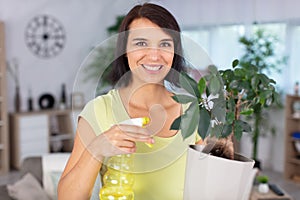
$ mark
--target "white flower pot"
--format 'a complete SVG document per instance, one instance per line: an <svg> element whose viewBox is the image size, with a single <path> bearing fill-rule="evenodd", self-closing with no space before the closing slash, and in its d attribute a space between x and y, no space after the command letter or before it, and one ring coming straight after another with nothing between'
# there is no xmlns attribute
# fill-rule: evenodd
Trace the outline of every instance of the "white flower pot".
<svg viewBox="0 0 300 200"><path fill-rule="evenodd" d="M206 154L196 150L199 145L191 145L188 149L186 170L184 192L184 200L194 200L198 199L213 200L221 199L240 200L248 200L257 169L253 169L254 161L236 153L235 156L236 160L231 160Z"/></svg>
<svg viewBox="0 0 300 200"><path fill-rule="evenodd" d="M265 194L269 192L269 185L266 183L260 183L258 186L258 191L261 193Z"/></svg>

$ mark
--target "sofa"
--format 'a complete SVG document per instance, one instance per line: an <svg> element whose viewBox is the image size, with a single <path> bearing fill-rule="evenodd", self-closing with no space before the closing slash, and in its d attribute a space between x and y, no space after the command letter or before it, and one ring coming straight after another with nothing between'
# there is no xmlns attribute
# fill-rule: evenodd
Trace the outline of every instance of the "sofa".
<svg viewBox="0 0 300 200"><path fill-rule="evenodd" d="M55 153L53 154L48 154L41 156L34 156L28 157L24 159L20 168L20 174L19 179L12 184L4 185L0 186L0 200L11 200L15 199L24 200L57 200L57 185L62 172L70 154L68 153ZM100 181L100 177L98 177L94 187L91 199L95 200L99 200L98 194L101 186Z"/></svg>
<svg viewBox="0 0 300 200"><path fill-rule="evenodd" d="M27 157L23 162L20 169L20 178L22 178L25 174L30 173L33 175L40 184L41 186L43 185L42 176L42 164L41 157ZM14 199L10 197L8 193L7 186L8 185L4 185L0 186L0 199L3 200L11 200Z"/></svg>

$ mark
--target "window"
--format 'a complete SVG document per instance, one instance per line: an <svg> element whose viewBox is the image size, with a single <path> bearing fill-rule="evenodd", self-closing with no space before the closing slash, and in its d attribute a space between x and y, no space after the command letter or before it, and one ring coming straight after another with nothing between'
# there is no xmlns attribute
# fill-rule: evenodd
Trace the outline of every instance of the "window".
<svg viewBox="0 0 300 200"><path fill-rule="evenodd" d="M289 67L287 72L285 72L286 76L290 78L288 79L285 80L291 80L286 83L286 85L290 93L293 93L293 87L296 81L300 81L300 35L300 25L295 25L290 28L289 42L290 44L289 63Z"/></svg>
<svg viewBox="0 0 300 200"><path fill-rule="evenodd" d="M286 35L287 25L284 23L269 23L267 24L252 25L248 27L241 25L230 25L214 26L207 28L184 29L183 32L184 34L203 47L207 52L212 61L219 69L223 69L230 68L233 60L241 57L243 53L243 46L239 42L239 38L245 34L249 34L255 31L259 28L262 28L272 35L276 35L280 43L276 47L275 51L278 56L284 56L290 51L286 49ZM297 78L297 74L300 74L300 68L295 67L291 67L290 73L294 74L293 75L293 79L289 79L288 74L284 70L289 69L286 65L282 70L282 73L273 72L269 75L277 82L277 86L282 90L286 90L287 87L292 87L291 84L293 84ZM291 54L289 57L291 66L300 66L300 58L297 60L297 53L300 52L300 26L292 30L292 34L295 38L293 43L293 47L291 50ZM293 82L288 85L283 80L292 80Z"/></svg>

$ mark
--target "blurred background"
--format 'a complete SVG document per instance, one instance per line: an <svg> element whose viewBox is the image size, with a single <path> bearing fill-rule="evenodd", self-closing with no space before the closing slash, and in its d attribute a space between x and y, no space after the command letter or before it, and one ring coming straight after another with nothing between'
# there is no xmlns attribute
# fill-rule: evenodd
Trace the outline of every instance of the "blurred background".
<svg viewBox="0 0 300 200"><path fill-rule="evenodd" d="M0 19L3 23L4 27L2 34L4 38L5 55L0 58L6 65L6 81L5 86L6 110L11 117L19 113L38 112L48 107L54 110L68 109L71 105L71 97L76 98L75 106L79 112L83 104L95 97L95 89L98 80L89 77L87 72L82 70L82 66L93 48L106 41L113 33L108 32L108 28L116 25L118 17L125 15L134 5L148 1L128 0L63 0L0 0ZM282 96L282 101L285 106L291 107L293 102L289 105L285 105L286 95L295 95L295 88L296 82L300 81L300 53L300 1L294 0L226 0L222 1L216 0L157 0L152 2L162 5L170 11L177 19L184 35L190 38L207 52L213 63L221 69L230 68L233 60L241 57L245 51L243 46L239 41L239 37L250 36L259 28L278 37L274 49L277 57L287 57L286 64L278 66L280 70L267 73L278 83L276 85ZM286 109L269 110L268 121L276 131L275 135L265 133L260 142L258 156L263 163L263 167L284 174L287 153L285 149L286 120L285 115ZM251 157L251 137L246 135L242 137L241 152ZM17 90L19 86L19 109L16 108L15 101ZM57 122L52 121L49 126L56 132ZM8 142L10 149L15 147L15 142ZM51 36L53 41L45 44L45 40ZM300 163L298 159L295 169L300 170ZM46 105L42 105L43 96L46 100ZM298 131L300 127L297 127L290 131ZM74 129L74 118L71 123ZM9 159L15 159L10 154ZM8 135L11 135L8 127ZM60 115L54 112L55 116Z"/></svg>

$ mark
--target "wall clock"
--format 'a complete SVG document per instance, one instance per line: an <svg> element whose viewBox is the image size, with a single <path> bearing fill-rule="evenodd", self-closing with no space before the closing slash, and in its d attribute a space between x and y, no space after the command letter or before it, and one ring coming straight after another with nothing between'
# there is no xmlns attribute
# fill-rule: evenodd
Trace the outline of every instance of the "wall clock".
<svg viewBox="0 0 300 200"><path fill-rule="evenodd" d="M43 58L50 58L54 57L60 53L64 47L66 40L66 36L64 28L62 24L58 20L51 16L47 15L38 15L31 19L26 27L25 34L25 41L27 46L30 50L33 53L37 56Z"/></svg>

